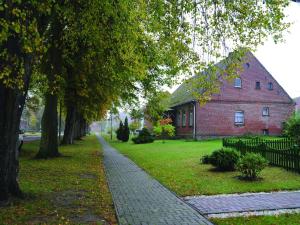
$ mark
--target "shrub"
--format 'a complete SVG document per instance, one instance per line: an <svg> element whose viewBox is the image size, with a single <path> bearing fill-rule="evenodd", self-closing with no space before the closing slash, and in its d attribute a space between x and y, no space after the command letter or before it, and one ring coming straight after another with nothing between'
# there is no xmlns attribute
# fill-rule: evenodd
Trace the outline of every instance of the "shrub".
<svg viewBox="0 0 300 225"><path fill-rule="evenodd" d="M117 139L121 141L122 141L123 132L124 128L122 121L120 121L119 127L116 132L117 136Z"/></svg>
<svg viewBox="0 0 300 225"><path fill-rule="evenodd" d="M285 123L284 128L284 134L289 137L295 140L299 146L300 144L300 113L295 113L297 114L293 114Z"/></svg>
<svg viewBox="0 0 300 225"><path fill-rule="evenodd" d="M202 164L210 164L211 162L211 156L209 155L204 155L201 159Z"/></svg>
<svg viewBox="0 0 300 225"><path fill-rule="evenodd" d="M132 138L132 141L136 144L151 143L155 140L154 139L152 135L150 133L147 128L143 128L137 137Z"/></svg>
<svg viewBox="0 0 300 225"><path fill-rule="evenodd" d="M129 135L130 133L128 125L128 120L126 116L124 123L124 125L121 120L119 126L119 127L116 132L117 136L117 139L121 141L126 142L129 140Z"/></svg>
<svg viewBox="0 0 300 225"><path fill-rule="evenodd" d="M168 118L164 119L159 120L157 125L153 127L153 131L154 133L157 137L161 137L163 139L163 143L165 142L164 140L169 137L169 138L174 136L175 134L175 127L170 123L172 123L172 119Z"/></svg>
<svg viewBox="0 0 300 225"><path fill-rule="evenodd" d="M237 164L237 169L241 172L244 177L244 178L252 180L256 179L261 171L265 168L268 164L267 160L259 154L251 153L246 153L239 161Z"/></svg>
<svg viewBox="0 0 300 225"><path fill-rule="evenodd" d="M240 156L239 152L233 149L227 148L222 148L222 149L214 151L210 157L210 163L218 169L222 171L231 171L235 170L235 166L238 161L240 157Z"/></svg>
<svg viewBox="0 0 300 225"><path fill-rule="evenodd" d="M122 138L123 143L124 142L128 142L129 138L130 132L128 124L128 119L126 116L124 123Z"/></svg>

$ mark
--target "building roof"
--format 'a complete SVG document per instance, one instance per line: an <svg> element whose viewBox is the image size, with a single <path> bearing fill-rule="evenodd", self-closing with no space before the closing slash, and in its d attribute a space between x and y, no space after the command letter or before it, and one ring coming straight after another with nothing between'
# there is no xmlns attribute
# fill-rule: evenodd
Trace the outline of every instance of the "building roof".
<svg viewBox="0 0 300 225"><path fill-rule="evenodd" d="M201 88L197 87L191 87L194 81L197 81L197 78L199 78L199 76L204 75L208 72L204 71L200 74L196 75L185 81L173 92L170 98L170 107L174 107L180 105L194 101L196 101L196 98L194 94L195 92L200 94L204 93L205 90ZM229 56L226 58L215 64L215 67L219 67L221 69L225 69L226 65L230 62L230 53ZM254 55L250 52L247 53L252 55Z"/></svg>
<svg viewBox="0 0 300 225"><path fill-rule="evenodd" d="M201 95L206 90L199 88L199 85L194 85L196 87L192 87L194 82L198 82L195 80L200 77L199 76L203 75L207 72L205 71L200 74L201 75L196 75L184 82L173 92L170 98L170 107L173 107L185 104L194 101L196 101L197 96L194 94L196 93ZM260 65L263 69L278 85L290 100L290 102L293 102L293 100L288 94L276 80L266 69L256 57L249 51L246 54L246 61L242 60L238 60L242 64L246 63L248 60L253 59ZM217 67L221 69L221 71L226 69L226 65L228 65L233 61L230 53L229 56L216 64L214 65ZM298 104L300 104L300 97L296 99L298 100Z"/></svg>

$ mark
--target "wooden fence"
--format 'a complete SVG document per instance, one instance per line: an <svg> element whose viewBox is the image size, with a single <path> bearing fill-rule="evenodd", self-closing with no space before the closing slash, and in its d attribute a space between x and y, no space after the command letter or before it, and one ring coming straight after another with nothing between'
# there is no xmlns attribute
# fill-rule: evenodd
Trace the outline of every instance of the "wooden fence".
<svg viewBox="0 0 300 225"><path fill-rule="evenodd" d="M271 165L282 167L288 170L296 171L300 173L300 148L296 144L296 142L290 139L267 140L259 138L249 139L225 138L223 140L223 147L229 147L234 148L241 152L242 155L248 152L251 152L260 154L268 160Z"/></svg>

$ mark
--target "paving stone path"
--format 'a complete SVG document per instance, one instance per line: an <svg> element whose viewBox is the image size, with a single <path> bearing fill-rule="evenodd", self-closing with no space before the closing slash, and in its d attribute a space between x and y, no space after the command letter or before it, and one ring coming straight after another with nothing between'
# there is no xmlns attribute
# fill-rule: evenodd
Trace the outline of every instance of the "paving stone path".
<svg viewBox="0 0 300 225"><path fill-rule="evenodd" d="M290 192L282 192L260 193L234 194L232 195L206 196L185 197L185 201L197 208L203 215L216 214L242 212L265 211L279 210L286 209L300 209L300 191L292 191Z"/></svg>
<svg viewBox="0 0 300 225"><path fill-rule="evenodd" d="M103 147L104 155L104 165L109 186L113 199L119 222L119 224L142 225L146 224L153 225L185 225L203 225L201 224L209 225L213 224L200 214L196 210L180 199L173 193L159 183L159 182L152 178L134 163L111 147L102 137L98 138Z"/></svg>

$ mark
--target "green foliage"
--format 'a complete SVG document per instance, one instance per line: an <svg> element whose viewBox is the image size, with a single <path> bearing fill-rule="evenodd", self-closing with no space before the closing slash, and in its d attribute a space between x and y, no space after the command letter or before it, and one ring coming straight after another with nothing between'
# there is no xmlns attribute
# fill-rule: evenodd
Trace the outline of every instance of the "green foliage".
<svg viewBox="0 0 300 225"><path fill-rule="evenodd" d="M235 170L236 163L237 163L240 157L240 156L239 152L233 149L227 148L222 148L222 149L214 151L211 155L210 158L210 163L218 169L222 171L231 171Z"/></svg>
<svg viewBox="0 0 300 225"><path fill-rule="evenodd" d="M124 142L128 142L129 138L130 132L128 124L128 118L126 117L125 119L123 131L122 140Z"/></svg>
<svg viewBox="0 0 300 225"><path fill-rule="evenodd" d="M136 144L152 143L154 140L153 136L150 133L147 128L143 128L137 137L132 138L132 141Z"/></svg>
<svg viewBox="0 0 300 225"><path fill-rule="evenodd" d="M168 109L169 105L170 99L171 94L168 92L156 92L149 98L147 104L146 103L145 115L146 119L150 121L153 124L159 123L157 122L162 119L164 115L164 112Z"/></svg>
<svg viewBox="0 0 300 225"><path fill-rule="evenodd" d="M133 133L138 129L139 129L141 125L140 121L136 121L138 120L134 121L129 124L129 128L132 133Z"/></svg>
<svg viewBox="0 0 300 225"><path fill-rule="evenodd" d="M289 137L297 141L298 145L300 145L300 113L295 113L286 121L284 129L284 134Z"/></svg>
<svg viewBox="0 0 300 225"><path fill-rule="evenodd" d="M268 161L262 156L260 154L250 153L246 153L239 161L237 164L237 168L242 174L246 179L252 180L256 179L262 170L268 165Z"/></svg>
<svg viewBox="0 0 300 225"><path fill-rule="evenodd" d="M116 131L117 137L117 139L123 142L127 142L129 139L129 135L130 133L128 123L128 119L126 116L124 123L124 125L122 121L120 121L119 127Z"/></svg>
<svg viewBox="0 0 300 225"><path fill-rule="evenodd" d="M203 164L210 164L211 162L211 156L209 155L204 155L203 157L202 155L201 162Z"/></svg>
<svg viewBox="0 0 300 225"><path fill-rule="evenodd" d="M121 141L122 141L123 138L124 126L122 121L120 121L119 127L116 132L117 136L117 139Z"/></svg>
<svg viewBox="0 0 300 225"><path fill-rule="evenodd" d="M168 124L162 125L158 124L158 125L153 127L153 131L156 136L161 137L164 139L168 138L169 137L173 137L175 134L175 128L172 124Z"/></svg>

